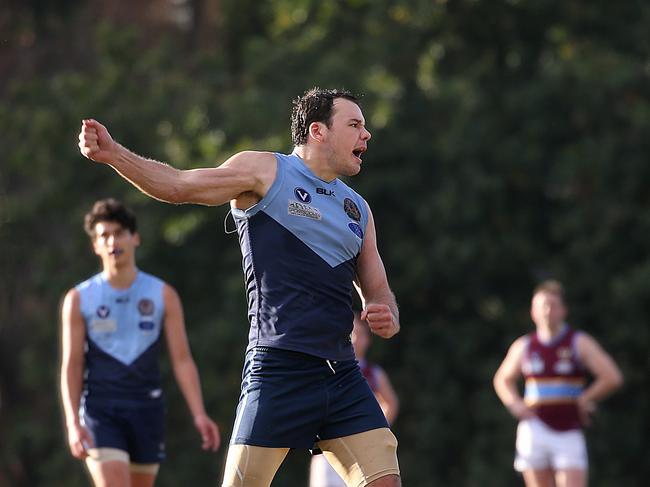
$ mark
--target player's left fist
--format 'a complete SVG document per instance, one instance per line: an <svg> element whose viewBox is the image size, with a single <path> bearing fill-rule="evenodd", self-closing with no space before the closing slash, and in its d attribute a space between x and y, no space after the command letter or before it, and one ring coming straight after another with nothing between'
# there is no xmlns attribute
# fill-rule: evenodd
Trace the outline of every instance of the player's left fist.
<svg viewBox="0 0 650 487"><path fill-rule="evenodd" d="M390 338L399 332L400 328L399 322L387 304L371 303L367 303L365 308L361 313L361 319L366 320L371 331L375 334L383 338Z"/></svg>

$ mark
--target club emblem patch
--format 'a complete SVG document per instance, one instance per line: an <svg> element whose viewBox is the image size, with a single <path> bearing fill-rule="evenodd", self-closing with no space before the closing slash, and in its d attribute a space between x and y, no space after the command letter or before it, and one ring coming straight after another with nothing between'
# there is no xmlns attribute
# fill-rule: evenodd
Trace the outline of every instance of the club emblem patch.
<svg viewBox="0 0 650 487"><path fill-rule="evenodd" d="M352 222L348 224L349 229L356 235L361 239L363 239L363 231L360 226L359 224Z"/></svg>
<svg viewBox="0 0 650 487"><path fill-rule="evenodd" d="M152 300L147 298L142 298L138 303L138 310L141 315L148 316L153 315L155 308L154 304Z"/></svg>
<svg viewBox="0 0 650 487"><path fill-rule="evenodd" d="M96 313L98 317L103 319L108 317L110 314L110 310L109 306L101 305L97 308Z"/></svg>
<svg viewBox="0 0 650 487"><path fill-rule="evenodd" d="M300 187L296 187L294 190L294 193L299 202L306 204L310 203L312 199L311 195L304 189Z"/></svg>
<svg viewBox="0 0 650 487"><path fill-rule="evenodd" d="M344 198L344 210L348 217L358 222L361 220L361 214L358 207L354 201L349 198Z"/></svg>

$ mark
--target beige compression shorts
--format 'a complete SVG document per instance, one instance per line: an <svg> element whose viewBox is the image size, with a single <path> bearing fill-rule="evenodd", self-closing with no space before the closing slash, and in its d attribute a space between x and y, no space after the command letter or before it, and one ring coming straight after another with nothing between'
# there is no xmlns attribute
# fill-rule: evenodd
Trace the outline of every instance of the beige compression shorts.
<svg viewBox="0 0 650 487"><path fill-rule="evenodd" d="M375 480L388 475L399 475L399 468L396 451L398 442L389 428L380 428L340 438L319 441L316 446L321 449L328 461L349 487L363 487ZM269 487L280 465L288 452L289 448L270 448L247 445L231 445L228 452L222 487Z"/></svg>
<svg viewBox="0 0 650 487"><path fill-rule="evenodd" d="M87 450L88 456L86 459L86 463L91 470L99 463L114 461L123 462L129 464L129 470L134 473L157 474L159 468L159 464L143 464L131 463L127 452L116 448L91 448Z"/></svg>

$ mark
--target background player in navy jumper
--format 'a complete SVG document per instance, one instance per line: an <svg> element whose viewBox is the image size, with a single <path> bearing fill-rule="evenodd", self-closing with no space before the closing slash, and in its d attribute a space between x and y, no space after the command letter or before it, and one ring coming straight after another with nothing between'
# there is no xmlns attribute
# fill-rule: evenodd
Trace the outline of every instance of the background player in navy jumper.
<svg viewBox="0 0 650 487"><path fill-rule="evenodd" d="M135 216L115 199L99 200L85 217L85 229L91 239L94 251L102 261L102 272L81 283L66 294L62 311L62 343L61 392L70 449L75 458L84 459L96 486L148 487L154 484L159 464L164 458L164 415L160 375L158 365L160 343L164 332L175 376L191 412L196 427L201 435L204 449L216 450L220 444L219 428L205 413L197 369L191 355L186 335L181 302L175 290L159 279L136 268L135 251L140 242Z"/></svg>
<svg viewBox="0 0 650 487"><path fill-rule="evenodd" d="M240 397L223 479L223 486L268 486L290 448L311 448L315 441L349 486L393 487L400 485L395 439L375 398L357 366L349 336L352 329L352 291L355 286L363 301L362 317L376 335L389 339L400 330L398 309L377 249L373 217L366 202L338 177L358 174L370 137L358 100L348 92L314 88L295 100L292 113L292 137L295 147L292 154L248 151L237 153L218 167L183 171L139 156L114 142L105 127L94 120L83 120L79 141L80 151L89 159L107 164L149 196L168 202L219 205L230 202L239 233L249 310L250 330Z"/></svg>
<svg viewBox="0 0 650 487"><path fill-rule="evenodd" d="M596 402L603 399L622 385L622 375L613 360L592 337L569 327L565 322L567 314L562 284L550 280L542 283L534 289L530 313L537 330L517 339L512 345L494 378L496 392L509 411L520 420L517 431L515 469L522 472L527 487L583 487L587 485L587 452L582 427L589 424L591 415L595 412ZM523 399L517 389L517 379L525 377L525 391ZM593 375L594 380L586 387L587 374Z"/></svg>

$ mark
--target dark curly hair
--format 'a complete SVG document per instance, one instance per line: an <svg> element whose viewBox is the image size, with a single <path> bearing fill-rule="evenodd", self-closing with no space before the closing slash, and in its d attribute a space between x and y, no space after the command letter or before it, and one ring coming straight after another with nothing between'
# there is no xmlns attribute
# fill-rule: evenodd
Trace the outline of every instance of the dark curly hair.
<svg viewBox="0 0 650 487"><path fill-rule="evenodd" d="M334 99L343 98L351 101L359 105L359 97L346 90L332 89L322 89L317 86L306 91L303 95L296 98L292 101L293 107L291 117L291 129L292 141L295 146L303 145L307 142L309 133L309 127L312 122L324 122L329 129L330 125Z"/></svg>
<svg viewBox="0 0 650 487"><path fill-rule="evenodd" d="M93 206L92 210L85 215L84 222L84 230L91 238L95 238L95 227L97 223L104 222L116 222L134 234L137 230L136 216L120 202L112 198L98 200Z"/></svg>

